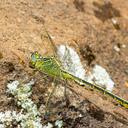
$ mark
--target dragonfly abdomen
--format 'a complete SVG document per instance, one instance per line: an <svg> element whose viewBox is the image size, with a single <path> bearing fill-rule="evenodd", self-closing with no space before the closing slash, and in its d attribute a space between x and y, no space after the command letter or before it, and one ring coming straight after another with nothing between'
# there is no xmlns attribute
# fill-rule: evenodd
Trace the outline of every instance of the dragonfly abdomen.
<svg viewBox="0 0 128 128"><path fill-rule="evenodd" d="M73 75L65 71L62 71L66 74L65 77L66 77L73 80L79 84L79 85L85 87L83 88L87 88L87 86L88 86L93 89L98 90L98 91L103 93L104 94L108 95L109 96L118 102L119 104L128 109L128 101L120 97L105 89L98 85L92 84L88 82Z"/></svg>

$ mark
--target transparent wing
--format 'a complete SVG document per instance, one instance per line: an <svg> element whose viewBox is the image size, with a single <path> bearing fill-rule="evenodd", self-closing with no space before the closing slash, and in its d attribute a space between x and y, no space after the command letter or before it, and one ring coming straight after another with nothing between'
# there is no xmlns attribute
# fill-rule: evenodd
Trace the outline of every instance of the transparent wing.
<svg viewBox="0 0 128 128"><path fill-rule="evenodd" d="M52 38L45 27L44 25L43 33L42 31L41 36L42 42L46 52L45 54L48 56L53 56L57 58L57 47L55 45L54 40L53 42Z"/></svg>

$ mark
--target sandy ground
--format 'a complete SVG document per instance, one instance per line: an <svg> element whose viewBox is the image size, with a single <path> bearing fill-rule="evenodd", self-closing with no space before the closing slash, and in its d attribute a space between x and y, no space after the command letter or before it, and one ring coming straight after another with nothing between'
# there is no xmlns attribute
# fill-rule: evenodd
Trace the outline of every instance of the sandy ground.
<svg viewBox="0 0 128 128"><path fill-rule="evenodd" d="M33 77L33 70L29 68L29 61L31 52L36 51L40 52L42 54L49 52L48 48L49 46L44 44L41 39L41 34L44 28L44 23L49 33L53 38L56 45L63 44L68 44L74 47L78 50L85 67L90 68L95 64L98 64L104 67L109 73L116 84L113 92L127 100L128 100L128 49L127 51L128 43L128 1L124 0L114 0L110 2L105 2L102 0L90 0L86 1L82 0L62 0L64 1L56 0L21 0L17 1L11 0L2 0L0 3L0 70L0 111L13 109L17 110L17 106L12 102L9 99L5 92L7 83L12 80L28 81L32 78L36 79L36 84L33 89L33 99L40 109L46 103L47 96L51 89L52 78L44 77L45 74L37 73ZM47 120L44 121L42 113L42 122L52 122L60 118L64 120L64 127L71 128L128 128L128 110L120 106L113 100L106 97L94 91L84 89L74 83L70 83L72 90L68 89L69 106L68 107L64 105L64 97L62 94L64 87L60 85L55 93L51 104L52 108L57 114L53 115ZM117 23L112 22L113 18ZM82 113L82 117L78 116Z"/></svg>

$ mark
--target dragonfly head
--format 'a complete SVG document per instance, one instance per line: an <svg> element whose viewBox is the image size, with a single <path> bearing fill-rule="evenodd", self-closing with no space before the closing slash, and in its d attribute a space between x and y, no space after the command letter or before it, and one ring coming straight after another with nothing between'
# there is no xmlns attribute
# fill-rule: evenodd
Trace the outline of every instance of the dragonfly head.
<svg viewBox="0 0 128 128"><path fill-rule="evenodd" d="M43 58L42 57L38 52L34 52L31 54L30 67L34 67L37 61L38 61Z"/></svg>

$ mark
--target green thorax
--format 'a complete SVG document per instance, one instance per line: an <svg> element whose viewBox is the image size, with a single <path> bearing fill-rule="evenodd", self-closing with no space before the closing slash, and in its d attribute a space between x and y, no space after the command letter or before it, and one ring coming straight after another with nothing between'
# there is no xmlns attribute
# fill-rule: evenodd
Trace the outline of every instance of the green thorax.
<svg viewBox="0 0 128 128"><path fill-rule="evenodd" d="M44 58L36 62L35 67L37 69L42 72L47 74L53 77L58 77L62 79L71 79L72 77L72 76L64 72L58 61L53 57L48 57L50 58Z"/></svg>

